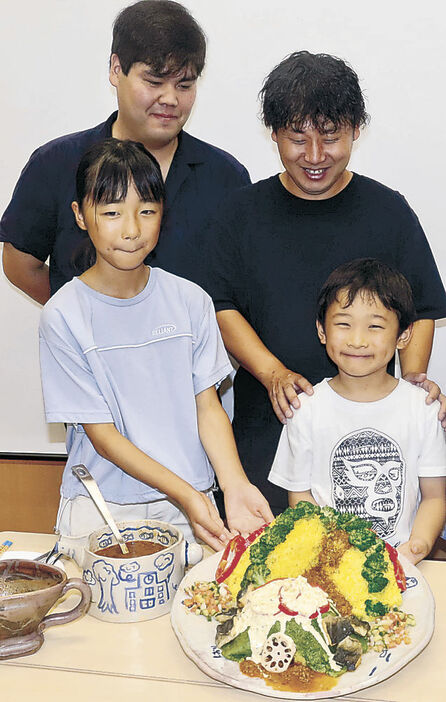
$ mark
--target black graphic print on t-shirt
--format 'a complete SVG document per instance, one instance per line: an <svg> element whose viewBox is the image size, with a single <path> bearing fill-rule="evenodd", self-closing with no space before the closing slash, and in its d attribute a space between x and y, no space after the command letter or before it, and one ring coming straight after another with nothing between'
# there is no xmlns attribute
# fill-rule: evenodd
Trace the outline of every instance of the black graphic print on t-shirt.
<svg viewBox="0 0 446 702"><path fill-rule="evenodd" d="M372 429L366 428L351 433L340 440L335 447L330 457L330 467L333 490L332 496L334 508L342 512L351 512L363 518L371 520L375 531L381 538L387 539L393 534L402 511L402 500L406 471L405 463L399 446L394 440L382 433Z"/></svg>

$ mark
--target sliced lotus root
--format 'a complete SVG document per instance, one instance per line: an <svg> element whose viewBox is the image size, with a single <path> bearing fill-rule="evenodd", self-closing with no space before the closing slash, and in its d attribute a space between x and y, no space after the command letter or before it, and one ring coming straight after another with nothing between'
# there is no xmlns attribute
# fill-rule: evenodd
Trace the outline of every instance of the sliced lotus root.
<svg viewBox="0 0 446 702"><path fill-rule="evenodd" d="M263 647L261 654L261 665L269 672L281 672L286 671L292 661L296 651L296 647L291 637L285 634L279 632L270 635L267 639Z"/></svg>

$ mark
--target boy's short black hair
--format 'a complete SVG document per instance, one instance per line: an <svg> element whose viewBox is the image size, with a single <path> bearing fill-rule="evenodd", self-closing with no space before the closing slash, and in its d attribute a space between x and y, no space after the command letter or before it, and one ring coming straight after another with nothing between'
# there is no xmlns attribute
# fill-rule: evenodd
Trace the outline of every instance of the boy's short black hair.
<svg viewBox="0 0 446 702"><path fill-rule="evenodd" d="M265 80L260 92L263 120L266 127L271 127L274 133L281 128L292 128L301 131L308 123L322 132L333 126L336 130L341 127L350 126L354 128L365 125L369 118L365 108L364 98L359 83L358 77L354 70L342 59L326 54L313 54L307 51L300 51L291 54L272 70Z"/></svg>
<svg viewBox="0 0 446 702"><path fill-rule="evenodd" d="M206 52L206 40L204 32L186 8L179 3L168 0L143 0L123 9L114 21L111 53L118 56L123 71L126 76L134 63L140 62L148 64L155 75L175 74L188 69L193 73L193 77L198 77L203 70Z"/></svg>
<svg viewBox="0 0 446 702"><path fill-rule="evenodd" d="M399 321L399 335L416 320L416 313L411 288L406 278L401 273L375 258L361 258L344 264L336 268L330 275L324 284L319 294L317 305L317 320L324 326L326 314L330 305L338 299L338 294L342 291L347 292L347 303L344 307L349 307L353 302L357 294L364 292L371 296L378 298L386 308L395 312Z"/></svg>

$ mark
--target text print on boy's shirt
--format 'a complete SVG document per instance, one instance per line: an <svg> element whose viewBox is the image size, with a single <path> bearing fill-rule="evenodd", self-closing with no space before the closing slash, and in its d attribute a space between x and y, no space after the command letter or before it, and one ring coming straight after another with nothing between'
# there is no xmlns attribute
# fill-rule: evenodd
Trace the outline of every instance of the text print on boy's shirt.
<svg viewBox="0 0 446 702"><path fill-rule="evenodd" d="M44 396L47 421L68 423L67 444L71 464L85 463L98 482L106 500L122 504L151 501L163 497L157 490L135 479L96 453L82 427L82 423L114 423L118 430L146 454L179 475L198 490L208 490L213 483L214 473L199 438L196 416L195 396L223 379L232 369L222 343L210 297L195 284L156 268L152 268L148 284L138 295L130 299L120 299L103 295L76 278L64 286L45 307L41 325L41 353L44 357ZM85 494L81 484L68 470L63 473L62 496L70 498ZM64 318L63 309L72 309L69 321Z"/></svg>
<svg viewBox="0 0 446 702"><path fill-rule="evenodd" d="M344 512L351 512L365 519L373 519L374 530L380 537L385 539L394 533L402 511L402 498L405 488L406 466L400 447L393 439L383 433L370 428L365 428L343 437L334 448L330 458L330 468L332 488L332 498L335 509Z"/></svg>
<svg viewBox="0 0 446 702"><path fill-rule="evenodd" d="M314 396L301 395L301 406L283 429L269 478L274 483L292 492L311 491L316 503L322 506L330 505L341 511L349 511L372 521L372 527L379 535L396 547L408 540L420 497L419 478L446 476L446 439L438 418L438 402L426 406L424 390L400 379L395 389L383 399L373 402L357 402L345 399L334 391L326 379L314 386Z"/></svg>

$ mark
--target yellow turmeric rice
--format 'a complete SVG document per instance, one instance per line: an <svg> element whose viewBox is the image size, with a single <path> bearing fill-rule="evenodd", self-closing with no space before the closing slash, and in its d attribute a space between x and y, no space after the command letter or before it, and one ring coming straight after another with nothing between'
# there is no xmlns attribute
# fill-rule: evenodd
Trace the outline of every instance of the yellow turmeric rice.
<svg viewBox="0 0 446 702"><path fill-rule="evenodd" d="M381 539L372 532L368 523L353 515L343 515L330 508L320 508L301 502L277 517L243 554L235 568L224 582L234 597L247 582L245 576L248 568L263 560L268 570L262 571L265 583L277 578L306 576L313 585L325 586L331 599L342 608L361 618L371 618L375 615L365 609L380 602L385 609L402 605L401 593L395 578L393 565ZM375 567L377 553L380 580L370 583L377 573L369 569ZM277 543L277 534L280 538L283 532L283 539Z"/></svg>

